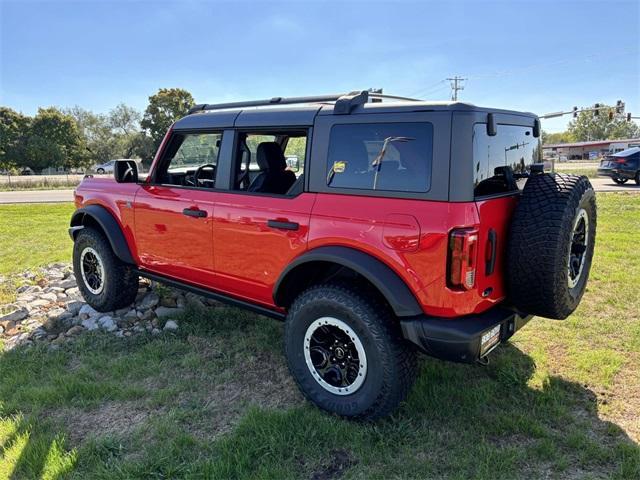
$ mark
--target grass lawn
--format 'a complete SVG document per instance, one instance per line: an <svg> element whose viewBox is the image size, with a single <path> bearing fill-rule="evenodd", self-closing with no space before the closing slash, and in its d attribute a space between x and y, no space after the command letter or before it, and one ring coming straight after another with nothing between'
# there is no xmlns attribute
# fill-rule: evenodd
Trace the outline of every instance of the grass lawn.
<svg viewBox="0 0 640 480"><path fill-rule="evenodd" d="M61 261L70 262L72 248L72 244L67 231L71 216L75 208L72 203L58 203L54 204L0 205L0 276L18 272L47 263Z"/></svg>
<svg viewBox="0 0 640 480"><path fill-rule="evenodd" d="M555 163L555 171L559 173L565 173L578 175L582 175L586 176L590 178L597 178L597 167L572 168L572 166L565 163Z"/></svg>
<svg viewBox="0 0 640 480"><path fill-rule="evenodd" d="M422 357L420 375L408 400L394 416L373 424L351 422L322 413L302 400L288 375L282 354L282 323L229 307L187 312L176 334L119 339L92 331L52 352L45 347L22 348L0 355L0 478L70 478L85 479L174 478L251 479L408 478L640 478L640 328L637 280L640 276L640 195L598 194L599 217L597 247L590 286L578 311L565 321L534 319L506 345L496 350L488 367L453 364ZM24 220L27 209L47 219L20 231L0 229L4 272L15 271L21 263L17 260L5 267L6 245L31 262L35 236L46 242L50 255L38 253L38 262L69 258L69 244L48 248L64 239L71 206L40 207L0 207L3 226L7 212Z"/></svg>

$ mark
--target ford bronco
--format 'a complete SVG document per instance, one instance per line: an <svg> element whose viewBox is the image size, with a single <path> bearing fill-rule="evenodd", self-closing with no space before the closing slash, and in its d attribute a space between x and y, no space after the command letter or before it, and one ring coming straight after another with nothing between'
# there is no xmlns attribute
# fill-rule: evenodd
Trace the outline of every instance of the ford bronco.
<svg viewBox="0 0 640 480"><path fill-rule="evenodd" d="M584 292L593 255L596 229L596 197L587 177L544 173L542 164L539 120L534 114L478 107L460 102L428 102L361 91L345 94L196 106L169 129L145 178L141 178L134 161L116 161L114 178L85 178L75 192L76 211L71 220L74 271L85 300L98 311L111 311L134 303L141 276L285 320L284 349L290 371L306 397L321 408L350 418L373 419L389 414L409 393L416 371L416 350L451 361L484 363L492 350L507 340L535 315L563 320L576 308Z"/></svg>

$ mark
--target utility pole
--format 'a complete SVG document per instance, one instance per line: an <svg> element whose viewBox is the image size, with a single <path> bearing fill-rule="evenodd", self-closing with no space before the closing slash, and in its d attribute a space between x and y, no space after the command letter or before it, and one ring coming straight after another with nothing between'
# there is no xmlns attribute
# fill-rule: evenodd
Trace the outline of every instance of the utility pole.
<svg viewBox="0 0 640 480"><path fill-rule="evenodd" d="M451 98L454 102L458 100L458 91L460 90L464 90L464 85L463 87L462 82L467 80L468 79L456 76L452 78L448 78L446 79L450 81L451 87Z"/></svg>

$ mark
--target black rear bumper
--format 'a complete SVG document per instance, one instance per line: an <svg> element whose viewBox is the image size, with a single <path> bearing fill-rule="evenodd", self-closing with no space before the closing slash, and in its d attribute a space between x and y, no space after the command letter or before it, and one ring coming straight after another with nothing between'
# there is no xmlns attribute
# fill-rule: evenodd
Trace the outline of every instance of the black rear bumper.
<svg viewBox="0 0 640 480"><path fill-rule="evenodd" d="M531 319L532 315L523 314L504 307L495 307L490 310L481 314L456 318L447 318L422 316L409 319L401 319L401 325L403 336L408 340L415 344L426 354L442 359L459 362L472 363L485 356L498 345L508 339ZM481 352L481 340L483 335L492 330L495 326L499 326L499 341L484 352Z"/></svg>

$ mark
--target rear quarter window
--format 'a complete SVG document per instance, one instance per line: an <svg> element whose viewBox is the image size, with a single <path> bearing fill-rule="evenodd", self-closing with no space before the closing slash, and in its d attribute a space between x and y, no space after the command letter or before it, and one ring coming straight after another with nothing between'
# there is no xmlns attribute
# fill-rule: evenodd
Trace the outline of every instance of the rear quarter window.
<svg viewBox="0 0 640 480"><path fill-rule="evenodd" d="M531 127L498 124L496 136L487 135L486 124L475 124L473 134L474 193L476 197L506 193L521 190L526 182L526 177L532 164L542 162L540 139L533 136L533 132Z"/></svg>
<svg viewBox="0 0 640 480"><path fill-rule="evenodd" d="M330 134L327 168L327 186L334 188L341 188L404 192L426 192L430 190L433 147L433 124L426 123L387 123L341 124L332 126Z"/></svg>

